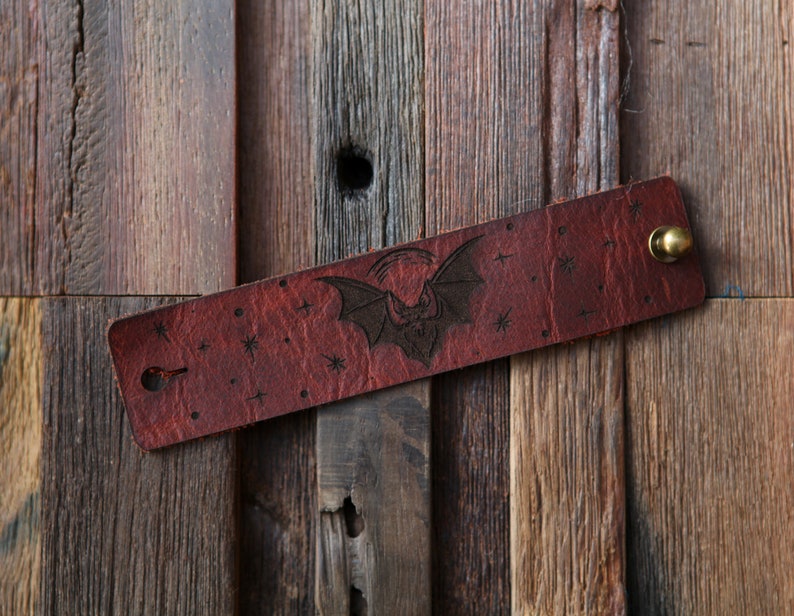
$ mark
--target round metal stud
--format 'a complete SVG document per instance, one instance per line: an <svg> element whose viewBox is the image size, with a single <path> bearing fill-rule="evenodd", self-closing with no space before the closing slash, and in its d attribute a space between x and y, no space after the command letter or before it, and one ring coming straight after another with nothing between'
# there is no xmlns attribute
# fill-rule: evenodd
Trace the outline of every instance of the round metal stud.
<svg viewBox="0 0 794 616"><path fill-rule="evenodd" d="M651 234L649 238L648 244L651 255L657 260L664 263L671 263L676 261L690 253L693 247L693 239L690 231L681 227L669 226L663 226L654 230Z"/></svg>

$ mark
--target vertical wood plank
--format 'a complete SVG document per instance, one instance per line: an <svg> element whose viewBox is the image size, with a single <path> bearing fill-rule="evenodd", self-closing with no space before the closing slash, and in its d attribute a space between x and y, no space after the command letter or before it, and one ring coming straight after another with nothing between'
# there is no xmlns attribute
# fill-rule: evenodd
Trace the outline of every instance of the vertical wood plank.
<svg viewBox="0 0 794 616"><path fill-rule="evenodd" d="M69 298L43 300L43 355L48 358L44 365L42 469L42 552L41 607L43 613L136 613L223 614L235 612L235 498L234 441L226 437L177 446L155 454L144 453L135 445L112 374L111 360L104 337L109 318L162 304L162 300L139 298Z"/></svg>
<svg viewBox="0 0 794 616"><path fill-rule="evenodd" d="M421 1L407 0L382 6L351 0L312 3L313 82L316 246L318 263L415 238L421 231L424 213L422 126L423 24ZM318 503L321 513L318 541L316 593L319 613L385 613L402 607L414 613L430 612L430 511L427 455L429 451L429 392L427 386L413 385L377 393L355 402L320 409L317 416ZM365 527L355 538L339 520L346 498Z"/></svg>
<svg viewBox="0 0 794 616"><path fill-rule="evenodd" d="M36 133L39 67L37 62L36 49L38 42L35 12L27 11L28 3L16 0L0 4L0 30L3 34L0 44L0 294L13 295L32 288L35 243L32 236L35 232L34 217L36 174Z"/></svg>
<svg viewBox="0 0 794 616"><path fill-rule="evenodd" d="M622 337L615 333L610 338L578 343L572 350L564 347L511 358L511 539L512 609L514 613L563 611L569 613L625 613L625 587L623 435ZM539 80L543 84L545 151L550 160L547 177L552 199L570 193L585 194L617 184L619 67L618 60L618 14L605 9L592 10L577 2L550 3L549 23L545 30L545 51L552 59Z"/></svg>
<svg viewBox="0 0 794 616"><path fill-rule="evenodd" d="M625 588L624 523L622 334L616 334L520 356L511 361L511 533L512 613L554 613L625 614Z"/></svg>
<svg viewBox="0 0 794 616"><path fill-rule="evenodd" d="M648 5L626 2L627 46L625 58L629 86L622 116L624 178L643 178L669 172L681 185L706 269L707 295L712 296L790 296L794 293L792 212L794 207L794 73L794 5L784 1L746 3L738 0L720 3L675 1Z"/></svg>
<svg viewBox="0 0 794 616"><path fill-rule="evenodd" d="M237 3L239 97L238 140L239 177L240 263L241 283L299 269L314 263L313 151L311 144L311 98L309 88L311 61L310 6L308 1L293 2L244 0ZM240 464L240 559L240 613L307 614L315 613L315 547L318 512L317 497L314 412L304 412L259 424L238 433Z"/></svg>
<svg viewBox="0 0 794 616"><path fill-rule="evenodd" d="M555 198L590 192L614 184L617 179L617 15L605 9L591 10L576 2L539 0L531 3L452 6L442 2L426 3L426 56L428 232L435 232L499 215L540 207ZM622 579L622 525L618 522L592 526L587 532L602 541L597 550L576 550L573 561L565 561L516 516L531 498L539 479L532 473L546 465L541 452L527 451L528 430L539 429L551 435L555 412L541 406L525 409L527 380L541 392L543 375L523 358L498 364L439 379L438 407L434 421L434 526L438 543L434 579L434 606L437 611L507 612L511 603L511 576L516 609L537 603L527 579L527 549L545 568L534 573L550 579L573 580L585 569L581 584L593 583L589 568L594 554L616 552L594 596L611 592L607 586ZM575 410L576 442L587 453L584 458L609 472L609 484L575 484L576 466L559 467L558 477L567 477L568 492L548 493L542 521L553 525L569 498L593 497L594 510L607 519L622 507L621 440L616 438L622 411L618 403L603 407L603 422L610 430L602 440L592 440L586 426L596 424L598 408L582 406ZM591 362L614 366L621 356L597 345L589 350ZM510 515L508 493L513 501L511 540L521 558L511 566L507 527ZM559 589L573 611L586 609L576 602L581 587ZM611 400L612 390L592 382L592 398ZM507 468L511 449L516 479L510 486ZM557 442L556 450L564 451L569 444Z"/></svg>
<svg viewBox="0 0 794 616"><path fill-rule="evenodd" d="M32 9L39 38L37 91L35 200L32 211L21 210L27 221L28 245L9 248L23 259L23 279L14 284L18 293L57 294L193 293L211 291L233 284L235 276L234 227L234 21L232 4L215 2L185 3L127 2L116 4L74 2L43 2Z"/></svg>
<svg viewBox="0 0 794 616"><path fill-rule="evenodd" d="M628 466L627 470L629 579L631 613L664 614L790 613L794 608L794 585L791 574L794 563L794 489L791 479L794 469L794 418L790 410L794 387L789 370L794 361L794 299L760 300L709 300L704 307L662 322L656 321L632 329L626 336Z"/></svg>
<svg viewBox="0 0 794 616"><path fill-rule="evenodd" d="M126 3L112 5L46 2L34 8L42 43L39 47L39 107L35 234L35 292L104 294L205 292L231 286L235 283L234 200L234 17L231 5ZM108 319L155 303L136 300L47 300L44 315L44 454L42 458L42 562L40 599L43 611L63 613L122 612L226 613L235 610L235 454L232 436L160 455L144 456L129 442L127 420L116 397L104 336Z"/></svg>
<svg viewBox="0 0 794 616"><path fill-rule="evenodd" d="M41 447L41 317L39 299L0 298L0 531L0 612L10 614L37 614L40 567L40 540L39 517L40 513L39 466Z"/></svg>

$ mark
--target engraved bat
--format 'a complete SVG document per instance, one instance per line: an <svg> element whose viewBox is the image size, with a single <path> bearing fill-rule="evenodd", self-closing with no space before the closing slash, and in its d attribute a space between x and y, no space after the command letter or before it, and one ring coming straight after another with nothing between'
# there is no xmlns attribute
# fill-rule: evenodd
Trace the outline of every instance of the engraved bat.
<svg viewBox="0 0 794 616"><path fill-rule="evenodd" d="M428 367L441 346L445 333L453 326L470 322L469 301L474 290L484 282L474 267L471 256L472 250L482 236L478 236L461 245L441 264L432 277L425 281L417 303L410 306L390 291L385 291L359 280L343 277L325 277L317 279L335 287L341 295L343 305L338 319L356 324L364 331L371 349L381 344L394 344L400 347L407 357L421 362Z"/></svg>

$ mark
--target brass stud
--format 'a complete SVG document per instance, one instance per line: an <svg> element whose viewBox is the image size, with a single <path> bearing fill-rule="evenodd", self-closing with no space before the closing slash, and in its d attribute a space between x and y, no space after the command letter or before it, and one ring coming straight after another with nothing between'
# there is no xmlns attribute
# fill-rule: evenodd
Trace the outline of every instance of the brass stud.
<svg viewBox="0 0 794 616"><path fill-rule="evenodd" d="M693 247L693 239L690 231L681 227L669 226L663 226L656 229L651 233L648 243L651 255L657 260L664 263L670 263L674 262L690 253Z"/></svg>

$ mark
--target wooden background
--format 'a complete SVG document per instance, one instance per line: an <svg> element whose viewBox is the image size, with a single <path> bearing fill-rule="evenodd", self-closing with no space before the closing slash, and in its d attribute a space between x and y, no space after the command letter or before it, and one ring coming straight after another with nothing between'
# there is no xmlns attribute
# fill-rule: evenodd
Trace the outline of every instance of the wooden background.
<svg viewBox="0 0 794 616"><path fill-rule="evenodd" d="M737 614L794 612L794 384L793 215L794 171L793 8L783 0L651 3L610 0L471 1L399 0L388 6L345 0L96 3L7 0L0 10L0 613L480 614L531 613ZM108 320L122 314L461 226L663 173L680 181L703 259L709 297L704 307L599 338L494 362L153 454L136 449L114 383L104 336ZM338 167L365 159L373 169L372 180L360 189Z"/></svg>

